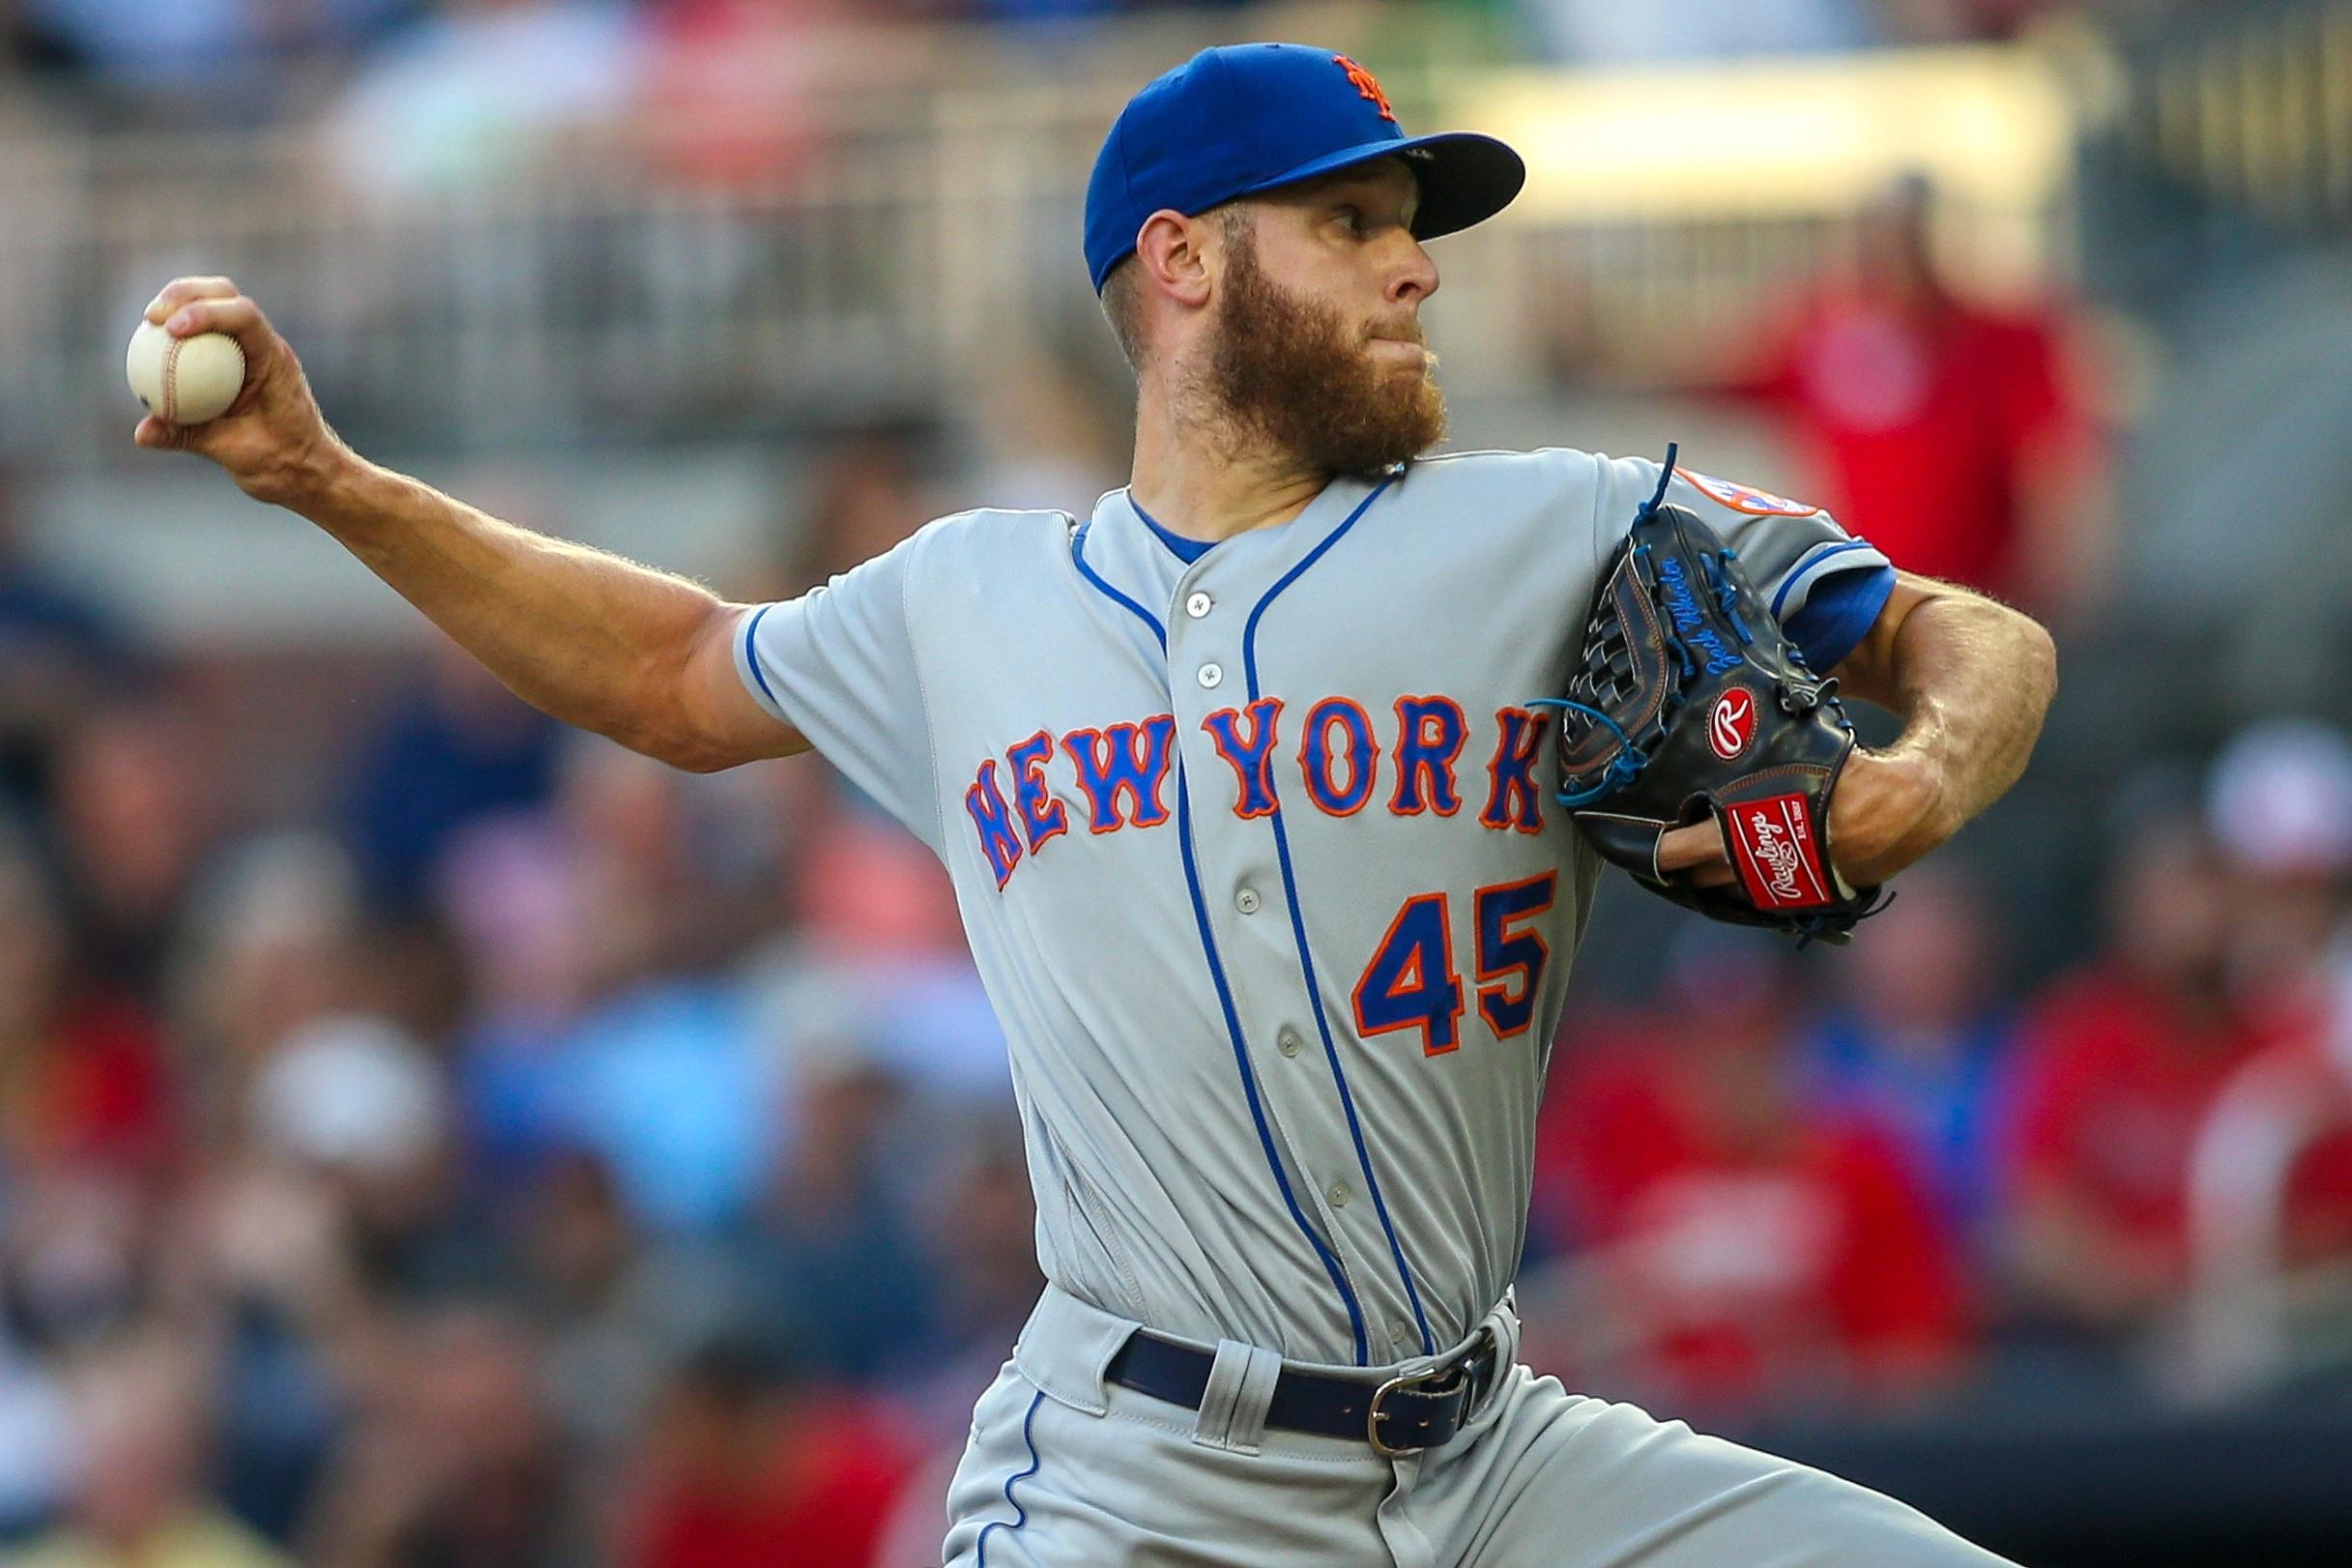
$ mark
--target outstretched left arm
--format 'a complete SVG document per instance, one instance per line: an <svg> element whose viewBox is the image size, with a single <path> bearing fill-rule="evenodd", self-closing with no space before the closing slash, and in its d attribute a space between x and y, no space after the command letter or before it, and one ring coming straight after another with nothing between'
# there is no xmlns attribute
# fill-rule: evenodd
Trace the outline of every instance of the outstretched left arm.
<svg viewBox="0 0 2352 1568"><path fill-rule="evenodd" d="M2049 634L2033 619L1959 586L1901 572L1892 595L1871 630L1835 670L1843 695L1883 707L1904 721L1901 735L1886 749L1853 751L1832 799L1829 838L1833 858L1847 881L1861 887L1886 881L1943 843L2007 790L2023 770L2056 688L2056 653ZM1666 871L1688 870L1703 886L1733 881L1718 828L1703 823L1668 833L1660 842L1659 866Z"/></svg>

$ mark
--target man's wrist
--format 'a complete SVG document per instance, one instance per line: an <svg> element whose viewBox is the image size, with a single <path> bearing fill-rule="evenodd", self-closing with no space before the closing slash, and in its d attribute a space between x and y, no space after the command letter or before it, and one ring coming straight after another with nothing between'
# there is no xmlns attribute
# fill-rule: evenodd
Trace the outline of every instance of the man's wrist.
<svg viewBox="0 0 2352 1568"><path fill-rule="evenodd" d="M368 466L331 430L323 427L315 437L304 443L299 450L272 462L263 472L241 477L240 486L255 499L319 521L319 512L330 508L338 492L347 490L358 470Z"/></svg>
<svg viewBox="0 0 2352 1568"><path fill-rule="evenodd" d="M1954 783L1954 763L1945 744L1950 733L1925 709L1918 711L1898 740L1880 754L1885 761L1901 766L1911 781L1916 797L1915 837L1925 839L1930 846L1940 845L1959 831L1970 815Z"/></svg>
<svg viewBox="0 0 2352 1568"><path fill-rule="evenodd" d="M329 530L365 512L364 486L380 472L369 462L330 433L289 465L281 479L282 493L276 503Z"/></svg>

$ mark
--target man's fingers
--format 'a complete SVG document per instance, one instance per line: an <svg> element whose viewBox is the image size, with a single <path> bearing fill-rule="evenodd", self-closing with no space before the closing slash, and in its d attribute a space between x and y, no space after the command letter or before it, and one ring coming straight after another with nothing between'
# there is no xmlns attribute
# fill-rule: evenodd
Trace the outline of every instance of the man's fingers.
<svg viewBox="0 0 2352 1568"><path fill-rule="evenodd" d="M257 304L250 298L234 294L226 297L210 296L189 301L175 307L164 322L166 332L183 338L208 333L223 333L239 342L245 361L245 386L229 411L236 412L249 405L256 394L255 390L274 371L277 338Z"/></svg>
<svg viewBox="0 0 2352 1568"><path fill-rule="evenodd" d="M1728 856L1721 829L1711 819L1670 830L1660 837L1657 860L1662 874L1682 876L1690 885L1706 888L1733 886L1738 879Z"/></svg>
<svg viewBox="0 0 2352 1568"><path fill-rule="evenodd" d="M224 333L238 338L250 356L262 339L266 323L256 303L242 295L222 298L209 298L183 304L170 313L163 325L173 335L184 337L205 333Z"/></svg>
<svg viewBox="0 0 2352 1568"><path fill-rule="evenodd" d="M153 415L148 415L142 419L132 434L136 446L155 450L187 451L203 453L203 440L213 425L174 425Z"/></svg>
<svg viewBox="0 0 2352 1568"><path fill-rule="evenodd" d="M163 325L176 308L191 300L234 298L239 292L234 282L225 276L192 276L177 278L166 284L145 310L146 319L158 325Z"/></svg>
<svg viewBox="0 0 2352 1568"><path fill-rule="evenodd" d="M1657 855L1658 870L1667 875L1698 869L1721 869L1728 877L1729 865L1721 831L1712 819L1669 830L1660 837ZM1702 878L1699 879L1701 886L1716 885Z"/></svg>

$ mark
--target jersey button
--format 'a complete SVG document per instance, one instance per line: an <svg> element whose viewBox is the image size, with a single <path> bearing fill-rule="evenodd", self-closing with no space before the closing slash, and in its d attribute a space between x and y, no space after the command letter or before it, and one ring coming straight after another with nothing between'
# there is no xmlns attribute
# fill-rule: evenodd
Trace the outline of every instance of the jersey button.
<svg viewBox="0 0 2352 1568"><path fill-rule="evenodd" d="M1223 672L1219 665L1213 662L1203 665L1198 672L1199 682L1205 688L1213 689L1221 683Z"/></svg>
<svg viewBox="0 0 2352 1568"><path fill-rule="evenodd" d="M1294 1030L1285 1029L1278 1034L1278 1049L1287 1059L1297 1056L1302 1047L1302 1040Z"/></svg>
<svg viewBox="0 0 2352 1568"><path fill-rule="evenodd" d="M1328 1190L1327 1197L1332 1207L1337 1208L1346 1206L1352 1195L1350 1186L1344 1182L1334 1182Z"/></svg>
<svg viewBox="0 0 2352 1568"><path fill-rule="evenodd" d="M1184 606L1187 615L1195 620L1205 618L1213 606L1213 600L1207 593L1197 591L1187 596Z"/></svg>
<svg viewBox="0 0 2352 1568"><path fill-rule="evenodd" d="M1409 1325L1401 1320L1393 1321L1388 1326L1393 1344L1399 1348L1411 1349L1418 1343L1414 1340Z"/></svg>
<svg viewBox="0 0 2352 1568"><path fill-rule="evenodd" d="M1235 893L1234 904L1237 911L1245 915L1255 914L1261 906L1260 896L1253 887L1243 886Z"/></svg>

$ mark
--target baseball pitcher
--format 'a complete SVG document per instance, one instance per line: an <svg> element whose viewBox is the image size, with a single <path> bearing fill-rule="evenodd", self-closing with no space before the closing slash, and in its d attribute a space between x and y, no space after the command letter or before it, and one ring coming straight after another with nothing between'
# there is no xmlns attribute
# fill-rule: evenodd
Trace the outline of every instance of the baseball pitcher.
<svg viewBox="0 0 2352 1568"><path fill-rule="evenodd" d="M1131 481L1087 516L980 509L939 519L891 551L788 603L730 605L691 583L508 525L355 455L321 419L292 351L226 278L176 280L148 311L172 333L231 332L253 368L227 416L188 429L144 420L135 440L212 457L249 494L320 525L534 705L686 769L712 770L816 748L943 858L1010 1050L1049 1287L976 1416L949 1498L944 1559L963 1568L1205 1564L1695 1568L1997 1563L1899 1501L1559 1385L1521 1365L1510 1287L1528 1215L1536 1103L1603 857L1561 778L1577 717L1549 703L1591 676L1584 644L1604 576L1650 585L1621 603L1624 646L1705 679L1786 644L1772 682L1664 715L1726 757L1836 682L1902 716L1901 739L1810 776L1742 872L1728 803L1643 828L1636 870L1660 887L1744 899L1772 884L1873 888L1944 841L2018 776L2055 684L2051 641L2032 621L1969 593L1905 574L1816 508L1692 470L1566 449L1432 455L1444 417L1419 313L1440 280L1425 243L1498 212L1524 177L1509 147L1470 133L1407 137L1373 75L1327 49L1263 43L1209 50L1143 88L1109 130L1088 191L1084 257L1140 390ZM1662 514L1693 553L1670 563L1629 534ZM1668 755L1611 711L1619 756Z"/></svg>

